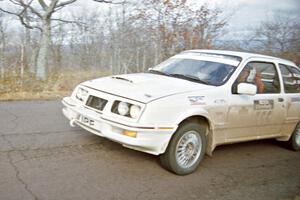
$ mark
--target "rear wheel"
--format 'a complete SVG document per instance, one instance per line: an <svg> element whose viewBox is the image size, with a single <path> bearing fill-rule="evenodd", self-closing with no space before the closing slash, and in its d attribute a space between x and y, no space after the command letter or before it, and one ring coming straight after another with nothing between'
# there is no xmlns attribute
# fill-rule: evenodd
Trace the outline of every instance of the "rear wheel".
<svg viewBox="0 0 300 200"><path fill-rule="evenodd" d="M206 148L206 128L207 128L205 124L199 124L199 122L188 122L181 125L176 132L173 137L166 151L160 158L162 166L171 171L179 175L184 175L189 174L195 171L199 165L204 156Z"/></svg>
<svg viewBox="0 0 300 200"><path fill-rule="evenodd" d="M295 129L289 141L290 146L293 150L298 151L300 150L300 124L299 122Z"/></svg>

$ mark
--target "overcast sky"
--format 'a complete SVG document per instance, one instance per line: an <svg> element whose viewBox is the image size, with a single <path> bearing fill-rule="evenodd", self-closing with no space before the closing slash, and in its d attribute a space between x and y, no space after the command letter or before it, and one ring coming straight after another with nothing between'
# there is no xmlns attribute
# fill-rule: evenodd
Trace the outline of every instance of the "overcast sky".
<svg viewBox="0 0 300 200"><path fill-rule="evenodd" d="M231 31L231 35L235 35L245 33L259 25L262 20L270 19L276 19L277 16L282 16L298 20L300 21L300 0L212 0L208 1L215 6L219 7L227 13L233 11L234 15L231 18L229 22L229 30Z"/></svg>
<svg viewBox="0 0 300 200"><path fill-rule="evenodd" d="M246 34L250 30L255 28L259 25L262 20L271 19L279 15L299 20L300 22L300 0L190 0L188 1L202 4L206 2L213 7L217 7L224 11L225 15L230 13L234 13L229 21L228 31L229 33L225 38L235 38L240 36L238 35ZM80 9L85 6L85 10L97 10L102 13L108 6L107 4L96 3L91 0L79 0L74 4L66 9L62 12L73 9Z"/></svg>
<svg viewBox="0 0 300 200"><path fill-rule="evenodd" d="M223 10L225 14L229 14L234 13L229 21L229 25L228 29L230 33L230 37L238 37L239 34L247 33L247 31L255 28L259 25L262 20L271 19L279 15L287 17L294 19L300 19L300 0L188 0L194 2L201 4L205 2L209 4L213 7L217 7ZM103 8L107 6L99 4L92 3L92 1L83 0L79 0L77 6L86 6L90 9Z"/></svg>

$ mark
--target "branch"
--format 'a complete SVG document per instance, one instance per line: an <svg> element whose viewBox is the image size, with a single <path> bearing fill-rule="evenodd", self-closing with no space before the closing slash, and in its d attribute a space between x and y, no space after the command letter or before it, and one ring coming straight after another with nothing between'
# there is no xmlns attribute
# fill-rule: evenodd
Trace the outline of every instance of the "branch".
<svg viewBox="0 0 300 200"><path fill-rule="evenodd" d="M45 14L43 16L49 19L50 17L51 19L51 15L55 12L55 7L56 7L59 0L52 0L50 4L47 8L47 10L45 10Z"/></svg>
<svg viewBox="0 0 300 200"><path fill-rule="evenodd" d="M23 3L25 2L22 0L9 0L10 2L20 7L24 8L24 11L22 12L26 12L26 9L29 8L33 14L35 14L40 18L42 17L41 14L36 11L31 5L31 3L34 1L32 0L27 3ZM1 1L2 1L4 0L0 0Z"/></svg>
<svg viewBox="0 0 300 200"><path fill-rule="evenodd" d="M33 26L25 22L24 17L23 15L27 8L28 7L24 7L22 11L19 13L14 12L6 10L5 10L2 8L0 8L0 12L1 11L8 14L13 15L18 17L22 25L29 29L37 29L41 31L43 30L41 28L37 26Z"/></svg>
<svg viewBox="0 0 300 200"><path fill-rule="evenodd" d="M65 23L71 23L79 25L87 25L85 23L71 20L66 20L54 18L52 18L53 21L57 21Z"/></svg>
<svg viewBox="0 0 300 200"><path fill-rule="evenodd" d="M46 11L48 7L46 3L45 4L44 0L38 0L39 2L39 3L43 9L45 11Z"/></svg>
<svg viewBox="0 0 300 200"><path fill-rule="evenodd" d="M67 0L69 1L62 2L58 4L57 4L55 8L58 8L63 7L69 4L71 4L77 1L78 0Z"/></svg>
<svg viewBox="0 0 300 200"><path fill-rule="evenodd" d="M0 7L0 11L1 11L8 14L18 16L18 13L10 12L12 11L5 10Z"/></svg>
<svg viewBox="0 0 300 200"><path fill-rule="evenodd" d="M16 5L21 6L20 1L18 0L9 0L10 2Z"/></svg>
<svg viewBox="0 0 300 200"><path fill-rule="evenodd" d="M126 0L118 2L114 2L113 0L92 0L99 3L103 3L116 4L126 4L127 3Z"/></svg>
<svg viewBox="0 0 300 200"><path fill-rule="evenodd" d="M35 10L31 5L31 4L33 0L30 1L29 3L25 4L24 1L20 0L18 0L19 4L19 6L21 6L26 9L29 8L32 13L36 15L40 18L42 18L42 15Z"/></svg>
<svg viewBox="0 0 300 200"><path fill-rule="evenodd" d="M20 21L22 25L29 29L37 29L41 31L42 33L42 29L41 28L37 26L33 26L25 22L24 17L20 16L18 16Z"/></svg>
<svg viewBox="0 0 300 200"><path fill-rule="evenodd" d="M59 0L52 0L50 4L47 9L46 14L47 12L46 16L51 16L52 14L53 13L61 9L65 6L73 3L77 1L78 0L70 0L59 3L58 4Z"/></svg>

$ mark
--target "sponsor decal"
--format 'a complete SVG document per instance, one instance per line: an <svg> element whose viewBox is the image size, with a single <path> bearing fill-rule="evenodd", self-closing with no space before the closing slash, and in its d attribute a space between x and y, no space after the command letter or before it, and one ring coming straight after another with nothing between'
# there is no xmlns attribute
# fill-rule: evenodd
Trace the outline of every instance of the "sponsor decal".
<svg viewBox="0 0 300 200"><path fill-rule="evenodd" d="M293 102L300 102L300 97L292 97L291 100Z"/></svg>
<svg viewBox="0 0 300 200"><path fill-rule="evenodd" d="M205 98L204 96L189 96L188 98L190 102L191 105L206 105Z"/></svg>
<svg viewBox="0 0 300 200"><path fill-rule="evenodd" d="M257 110L270 110L274 108L274 100L270 100L265 99L261 100L254 100L254 109Z"/></svg>
<svg viewBox="0 0 300 200"><path fill-rule="evenodd" d="M216 104L222 104L220 105L226 104L226 100L222 99L217 99L213 102Z"/></svg>

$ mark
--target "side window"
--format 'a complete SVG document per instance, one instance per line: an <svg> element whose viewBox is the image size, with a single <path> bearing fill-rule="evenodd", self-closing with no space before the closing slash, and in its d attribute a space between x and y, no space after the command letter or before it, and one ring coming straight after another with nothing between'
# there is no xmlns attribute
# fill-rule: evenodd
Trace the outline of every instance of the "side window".
<svg viewBox="0 0 300 200"><path fill-rule="evenodd" d="M281 64L280 65L280 69L283 77L284 87L286 93L300 93L300 70L294 67L289 66Z"/></svg>
<svg viewBox="0 0 300 200"><path fill-rule="evenodd" d="M273 63L263 62L249 62L244 68L235 82L232 90L233 94L237 94L237 85L240 83L248 83L253 84L257 86L257 93L261 94L266 93L279 93L280 91L280 86L278 74L275 66Z"/></svg>

